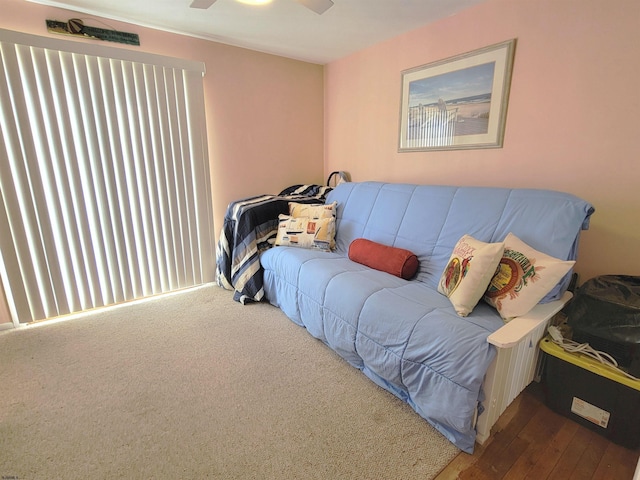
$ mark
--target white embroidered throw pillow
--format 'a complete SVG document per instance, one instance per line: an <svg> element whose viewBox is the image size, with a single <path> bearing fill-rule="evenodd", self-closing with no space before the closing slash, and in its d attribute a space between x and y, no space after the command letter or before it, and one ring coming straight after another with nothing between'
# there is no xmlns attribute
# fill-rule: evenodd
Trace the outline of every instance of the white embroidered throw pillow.
<svg viewBox="0 0 640 480"><path fill-rule="evenodd" d="M289 202L289 216L297 218L301 217L316 218L325 218L336 217L337 200L329 204L308 204L293 202Z"/></svg>
<svg viewBox="0 0 640 480"><path fill-rule="evenodd" d="M457 243L453 250L452 254L439 282L438 291L448 297L459 316L468 316L484 294L503 254L504 248L504 243L487 243L478 240L469 235L464 235Z"/></svg>
<svg viewBox="0 0 640 480"><path fill-rule="evenodd" d="M525 315L566 275L576 262L572 261L564 261L538 251L528 245L510 232L505 239L505 249L497 271L491 280L484 297L485 301L496 308L504 320L509 320L514 317Z"/></svg>
<svg viewBox="0 0 640 480"><path fill-rule="evenodd" d="M329 251L334 243L335 231L335 221L334 217L326 218L313 219L306 217L296 218L281 214L279 217L279 222L275 245L280 246L291 246Z"/></svg>

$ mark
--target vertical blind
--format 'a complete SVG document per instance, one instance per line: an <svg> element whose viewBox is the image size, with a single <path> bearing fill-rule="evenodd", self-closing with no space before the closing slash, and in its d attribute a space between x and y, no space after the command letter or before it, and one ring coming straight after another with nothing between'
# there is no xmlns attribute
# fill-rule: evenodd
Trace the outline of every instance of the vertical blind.
<svg viewBox="0 0 640 480"><path fill-rule="evenodd" d="M13 315L20 323L49 318L205 283L213 280L215 268L213 225L204 113L203 64L101 46L38 37L0 29L0 273Z"/></svg>

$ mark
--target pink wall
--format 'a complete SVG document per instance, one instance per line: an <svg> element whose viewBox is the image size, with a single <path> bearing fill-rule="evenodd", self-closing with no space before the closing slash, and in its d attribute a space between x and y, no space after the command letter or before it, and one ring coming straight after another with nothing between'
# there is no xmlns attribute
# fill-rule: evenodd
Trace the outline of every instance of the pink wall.
<svg viewBox="0 0 640 480"><path fill-rule="evenodd" d="M636 252L640 242L640 167L639 119L640 105L638 46L640 42L640 1L620 0L614 4L600 0L489 0L483 4L329 64L325 70L325 171L348 170L354 181L373 180L419 183L545 188L571 192L593 203L596 208L589 231L583 233L577 268L581 282L595 275L611 273L640 274L640 255ZM504 146L500 149L407 153L397 153L401 71L503 41L517 37L517 42Z"/></svg>
<svg viewBox="0 0 640 480"><path fill-rule="evenodd" d="M228 202L249 195L277 192L290 185L301 182L323 183L322 157L323 147L323 67L267 54L109 20L104 21L120 30L139 34L141 46L127 46L115 43L104 43L115 48L127 48L204 62L207 66L204 81L207 123L209 134L209 153L212 179L215 229L219 231ZM45 25L45 19L64 20L81 16L87 25L104 26L100 22L92 23L87 15L17 0L2 0L2 13L0 17L0 28L48 36Z"/></svg>

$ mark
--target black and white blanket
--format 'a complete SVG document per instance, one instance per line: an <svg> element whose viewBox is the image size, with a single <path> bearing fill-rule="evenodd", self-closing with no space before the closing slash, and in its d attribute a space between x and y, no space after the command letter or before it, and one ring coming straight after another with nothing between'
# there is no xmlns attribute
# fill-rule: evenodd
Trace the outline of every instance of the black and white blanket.
<svg viewBox="0 0 640 480"><path fill-rule="evenodd" d="M261 301L264 296L262 269L259 259L260 253L273 245L277 232L279 214L289 214L288 202L309 203L324 203L327 195L333 188L317 185L294 185L284 190L277 195L262 195L243 199L230 203L225 214L224 223L219 237L216 255L216 281L219 286L234 291L234 299L243 304L254 301Z"/></svg>

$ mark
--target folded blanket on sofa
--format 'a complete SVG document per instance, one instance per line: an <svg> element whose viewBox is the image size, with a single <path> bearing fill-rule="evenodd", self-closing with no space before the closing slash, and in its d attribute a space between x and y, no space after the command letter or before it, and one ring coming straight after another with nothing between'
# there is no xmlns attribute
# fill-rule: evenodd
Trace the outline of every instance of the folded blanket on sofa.
<svg viewBox="0 0 640 480"><path fill-rule="evenodd" d="M259 253L271 247L277 233L278 215L288 213L288 203L292 201L299 203L324 203L327 195L333 188L312 184L304 185L294 185L283 190L277 195L268 194L246 198L230 203L226 212L223 226L219 237L216 255L216 281L219 286L234 291L234 299L243 304L254 301L261 301L264 295L263 289L262 270L259 260Z"/></svg>

